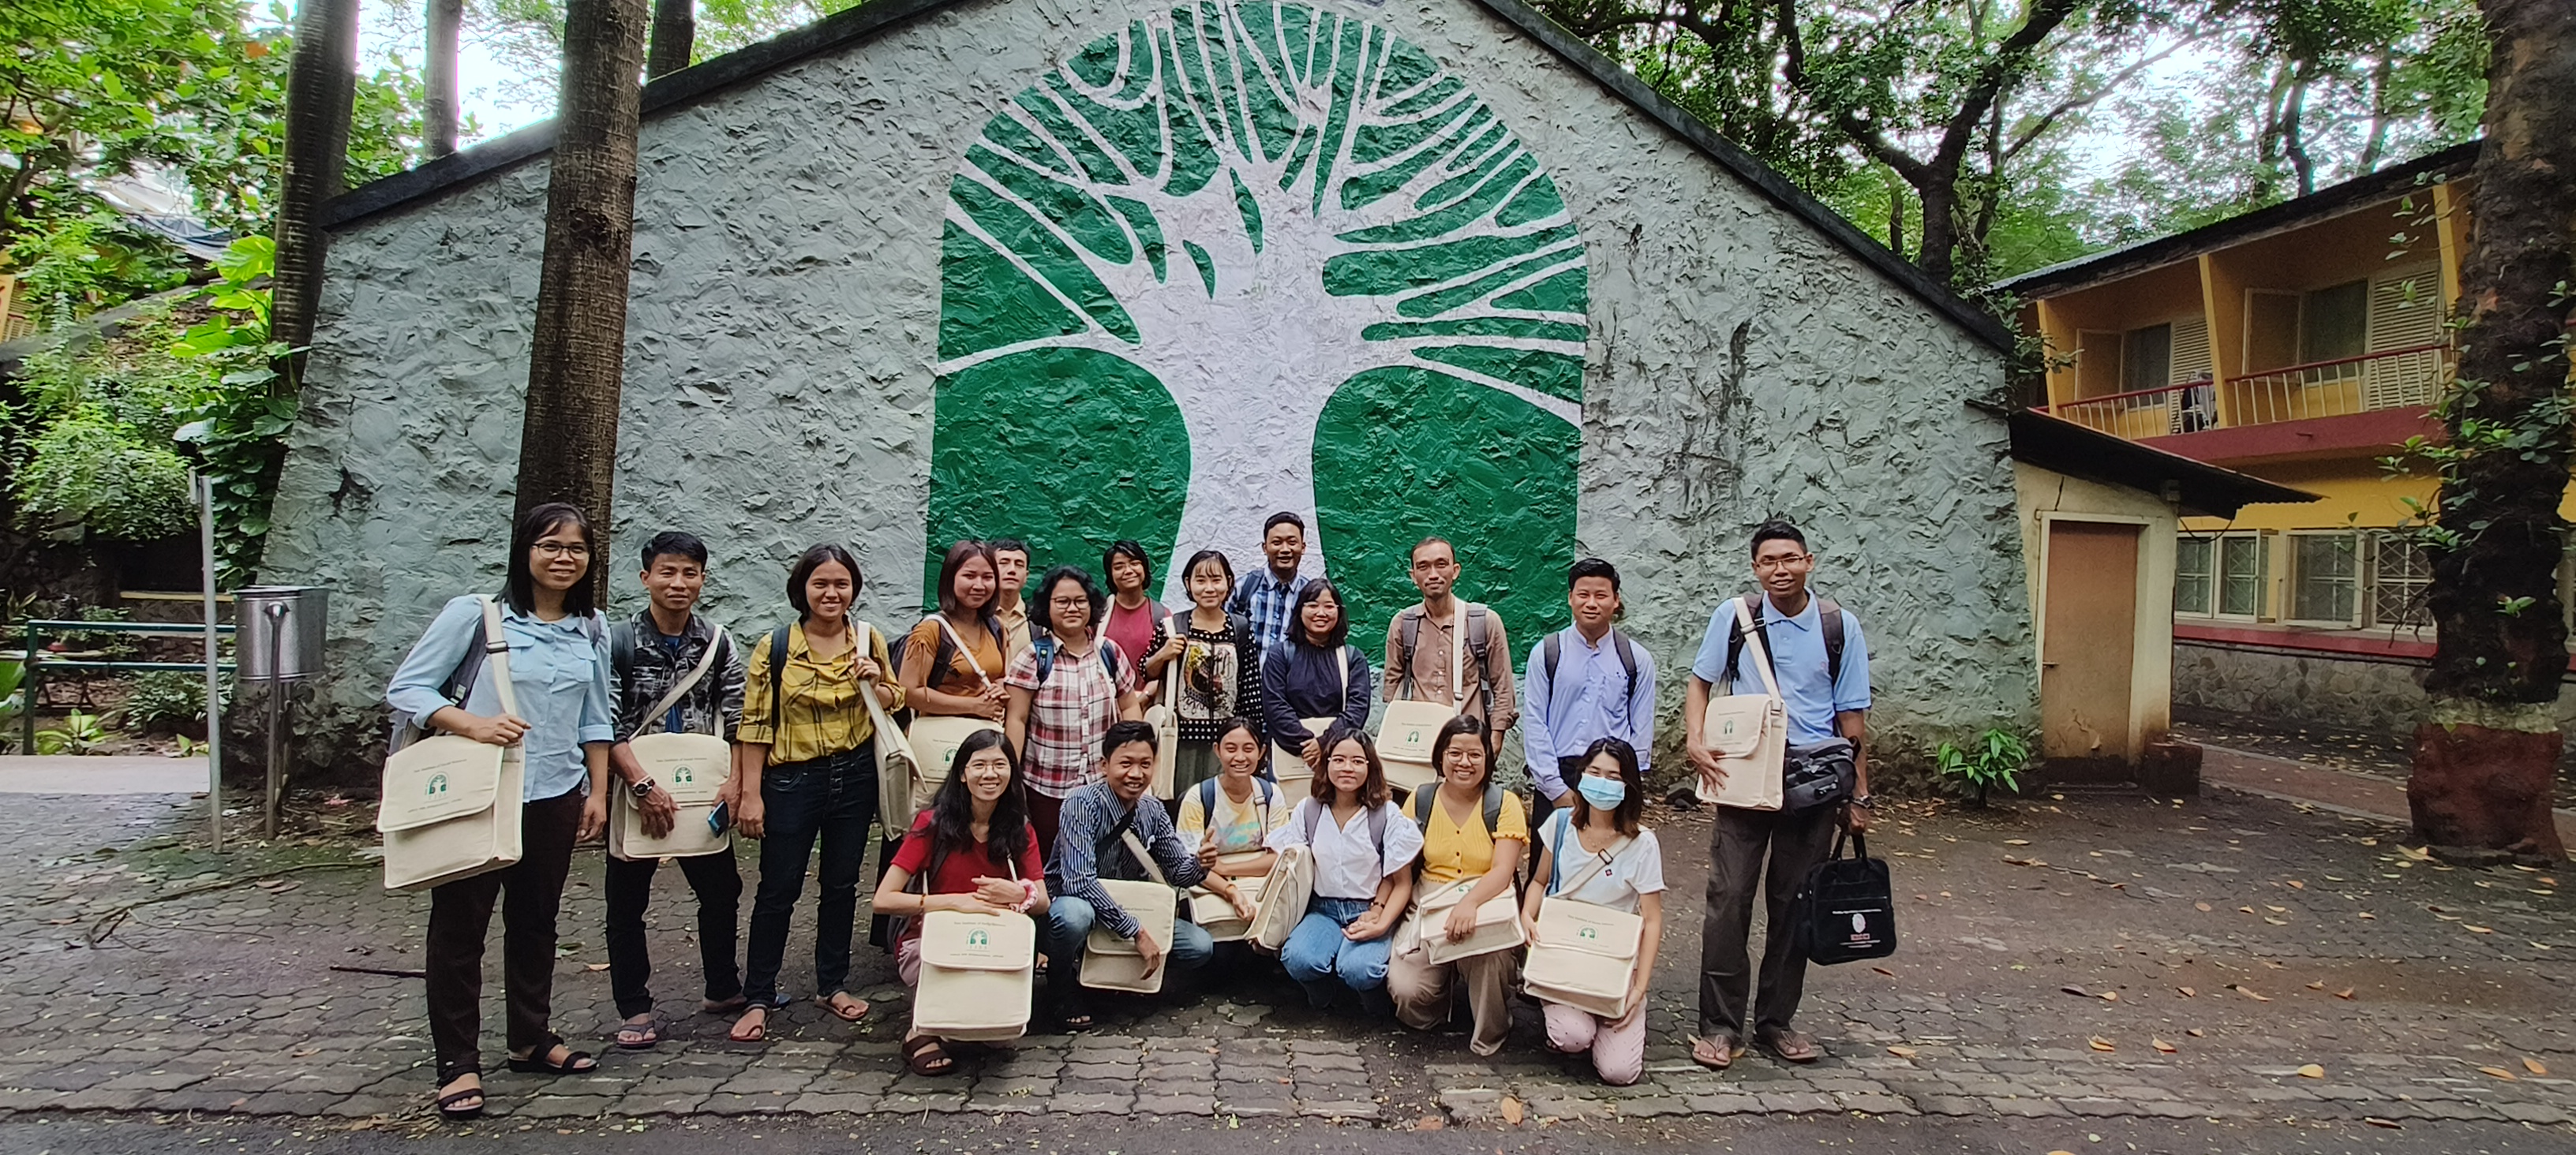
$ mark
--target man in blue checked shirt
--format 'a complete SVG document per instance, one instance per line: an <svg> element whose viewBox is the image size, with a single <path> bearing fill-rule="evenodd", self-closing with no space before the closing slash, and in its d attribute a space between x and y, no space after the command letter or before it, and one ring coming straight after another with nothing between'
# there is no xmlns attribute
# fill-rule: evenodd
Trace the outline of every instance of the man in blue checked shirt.
<svg viewBox="0 0 2576 1155"><path fill-rule="evenodd" d="M1186 917L1188 904L1181 901L1168 944L1160 941L1099 884L1102 878L1138 881L1149 877L1121 836L1132 830L1170 885L1186 888L1205 880L1214 852L1205 855L1181 838L1161 802L1147 797L1156 762L1157 736L1151 723L1128 719L1111 725L1104 736L1099 780L1076 791L1064 800L1054 853L1047 868L1047 889L1051 897L1044 947L1049 958L1048 1001L1064 1030L1079 1030L1092 1025L1092 1015L1078 982L1089 934L1095 925L1135 943L1148 973L1166 966L1174 976L1199 969L1213 956L1214 940Z"/></svg>
<svg viewBox="0 0 2576 1155"><path fill-rule="evenodd" d="M1614 628L1622 608L1618 573L1609 561L1590 557L1574 563L1568 579L1573 625L1542 640L1531 651L1524 678L1522 730L1527 769L1533 786L1532 830L1564 801L1581 776L1584 751L1596 740L1615 736L1637 750L1641 772L1647 772L1654 727L1655 665L1650 654Z"/></svg>
<svg viewBox="0 0 2576 1155"><path fill-rule="evenodd" d="M1264 654L1285 644L1290 635L1296 599L1308 581L1299 571L1306 550L1305 527L1301 517L1294 512L1282 511L1269 516L1264 525L1263 549L1268 569L1245 574L1225 604L1226 611L1249 619L1257 651ZM1251 668L1260 669L1257 655Z"/></svg>

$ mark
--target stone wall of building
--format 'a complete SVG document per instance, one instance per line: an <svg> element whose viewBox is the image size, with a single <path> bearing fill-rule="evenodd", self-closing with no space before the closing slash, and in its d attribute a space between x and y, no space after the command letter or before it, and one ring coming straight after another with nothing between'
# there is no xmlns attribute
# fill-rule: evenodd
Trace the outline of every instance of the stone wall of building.
<svg viewBox="0 0 2576 1155"><path fill-rule="evenodd" d="M2273 724L2306 722L2404 737L2414 734L2425 700L2419 683L2425 666L2411 661L2373 661L2341 656L2210 644L2177 639L2174 648L2174 703L2178 705L2255 716ZM2562 729L2576 730L2576 688L2562 684L2557 712Z"/></svg>
<svg viewBox="0 0 2576 1155"><path fill-rule="evenodd" d="M1804 524L1819 555L1817 584L1859 613L1872 655L1883 749L1914 749L1937 735L2036 720L2031 641L2004 423L1962 403L2000 386L2003 355L1487 8L1464 0L1399 0L1381 7L1317 0L1349 46L1412 45L1465 89L1553 184L1561 209L1496 212L1483 239L1570 227L1584 287L1579 381L1543 357L1462 372L1489 421L1465 451L1386 473L1369 496L1326 485L1320 567L1368 592L1353 637L1374 640L1399 602L1401 550L1419 526L1480 525L1461 592L1511 608L1517 648L1562 622L1563 566L1579 553L1606 556L1623 569L1628 628L1665 666L1663 747L1671 749L1683 672L1714 604L1749 583L1747 531L1771 515ZM783 613L783 564L818 539L853 543L868 573L858 612L889 627L912 620L943 487L1012 486L1055 469L1067 437L1127 420L1090 409L1023 405L987 434L1027 448L1023 467L958 478L933 468L964 360L947 347L959 285L957 188L972 144L1045 84L1101 77L1096 46L1141 19L1151 43L1180 18L1097 1L962 0L648 118L642 128L635 257L611 564L621 607L635 606L633 547L661 527L698 531L715 551L708 609L746 631ZM334 676L315 726L317 755L350 760L381 731L360 722L393 665L446 596L497 586L508 527L548 170L542 156L350 221L337 229L305 400L277 506L266 577L331 587ZM1534 557L1488 553L1520 511L1512 469L1550 439L1548 420L1580 433L1570 538L1541 538ZM1374 411L1319 423L1313 465L1405 457L1385 400L1432 394L1373 394ZM1311 291L1296 260L1242 266L1212 240L1194 269L1173 242L1154 272L1219 292L1240 274L1287 293ZM1167 485L1122 475L1105 519L1180 506ZM1044 538L1068 560L1097 545L1078 526L975 523L956 527ZM1292 359L1338 339L1219 327L1188 339L1215 343L1275 340ZM1180 9L1187 20L1283 21L1269 4ZM1248 432L1188 426L1191 453ZM1091 373L1074 384L1081 406L1114 402ZM1252 524L1222 543L1247 566ZM1091 507L1058 502L1059 522L1088 522ZM1413 514L1375 516L1367 497Z"/></svg>

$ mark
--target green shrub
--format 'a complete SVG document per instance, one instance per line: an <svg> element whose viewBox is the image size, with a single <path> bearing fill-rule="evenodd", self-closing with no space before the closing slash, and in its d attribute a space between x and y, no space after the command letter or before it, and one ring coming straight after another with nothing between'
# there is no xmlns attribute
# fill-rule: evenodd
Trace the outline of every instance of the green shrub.
<svg viewBox="0 0 2576 1155"><path fill-rule="evenodd" d="M85 408L63 416L34 440L30 461L17 479L21 527L34 532L75 539L86 533L127 541L153 541L183 532L194 522L186 462L170 447L139 440L101 409Z"/></svg>
<svg viewBox="0 0 2576 1155"><path fill-rule="evenodd" d="M1990 727L1982 733L1973 747L1964 749L1946 740L1940 744L1935 753L1935 769L1941 780L1980 806L1986 805L1991 790L1998 784L2008 791L2019 792L2018 774L2031 762L2030 749L2023 737L2013 731Z"/></svg>
<svg viewBox="0 0 2576 1155"><path fill-rule="evenodd" d="M143 673L134 679L129 695L119 712L119 727L134 733L164 732L205 722L205 678L201 672L158 670Z"/></svg>

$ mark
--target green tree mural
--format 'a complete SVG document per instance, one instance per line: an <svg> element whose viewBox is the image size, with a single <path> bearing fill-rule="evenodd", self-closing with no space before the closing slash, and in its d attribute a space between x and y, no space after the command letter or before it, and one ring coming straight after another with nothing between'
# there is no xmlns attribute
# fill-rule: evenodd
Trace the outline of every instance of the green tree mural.
<svg viewBox="0 0 2576 1155"><path fill-rule="evenodd" d="M946 204L930 527L933 549L956 537L1014 535L1031 540L1041 566L1057 560L1093 567L1108 540L1133 536L1173 560L1211 545L1254 567L1261 520L1280 508L1308 514L1328 572L1351 592L1357 622L1378 625L1415 596L1403 574L1408 546L1429 532L1451 537L1475 572L1464 589L1522 623L1553 619L1573 544L1588 285L1583 244L1553 181L1490 108L1423 51L1366 22L1289 3L1204 3L1176 7L1098 40L1011 100L968 149Z"/></svg>

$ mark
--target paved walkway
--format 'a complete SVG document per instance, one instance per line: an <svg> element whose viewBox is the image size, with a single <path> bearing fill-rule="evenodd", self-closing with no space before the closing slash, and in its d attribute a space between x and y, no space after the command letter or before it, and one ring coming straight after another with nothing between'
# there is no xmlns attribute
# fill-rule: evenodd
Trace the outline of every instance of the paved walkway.
<svg viewBox="0 0 2576 1155"><path fill-rule="evenodd" d="M42 795L203 794L209 786L208 762L202 757L191 758L0 755L0 794L38 794Z"/></svg>
<svg viewBox="0 0 2576 1155"><path fill-rule="evenodd" d="M1722 1075L1687 1061L1706 821L1657 808L1677 900L1656 984L1647 1079L1631 1089L1600 1087L1580 1060L1545 1053L1534 1008L1521 1006L1509 1046L1493 1061L1470 1057L1461 1028L1421 1036L1355 1015L1311 1013L1269 962L1223 968L1216 988L1167 1007L1115 1003L1098 1031L1033 1037L968 1060L962 1074L931 1080L902 1074L894 1053L907 1005L884 956L862 946L859 982L879 1010L852 1028L800 1000L765 1047L726 1043L723 1020L683 1013L656 1052L611 1051L595 851L577 858L557 986L557 1027L607 1054L598 1074L550 1081L496 1072L492 1128L514 1130L536 1119L833 1112L1317 1117L1396 1127L1779 1112L2016 1117L2086 1116L2518 1121L2564 1129L2576 1107L2576 936L2556 872L2453 869L2410 854L2390 827L2224 794L2181 804L2082 798L1985 813L1926 805L1892 810L1872 844L1896 872L1904 949L1885 964L1818 968L1801 1021L1833 1054L1805 1069L1750 1056ZM0 834L23 867L0 879L0 1110L207 1112L417 1119L431 1088L416 969L425 898L383 894L371 863L350 864L354 840L325 838L213 857L195 846L195 806L181 799L23 798L0 810ZM664 871L653 938L667 1001L693 1010L684 885ZM791 944L789 982L807 981L802 939ZM288 871L252 884L195 890L264 871Z"/></svg>
<svg viewBox="0 0 2576 1155"><path fill-rule="evenodd" d="M2392 822L2404 828L2412 825L2412 816L2405 782L2384 776L2334 768L2243 750L2203 744L2203 783L2359 818ZM2558 809L2553 813L2563 844L2576 845L2576 810Z"/></svg>

